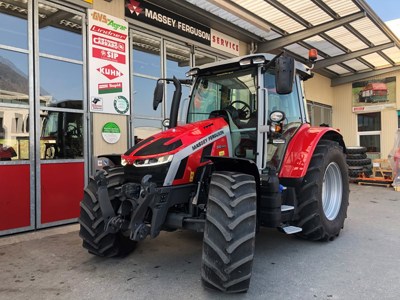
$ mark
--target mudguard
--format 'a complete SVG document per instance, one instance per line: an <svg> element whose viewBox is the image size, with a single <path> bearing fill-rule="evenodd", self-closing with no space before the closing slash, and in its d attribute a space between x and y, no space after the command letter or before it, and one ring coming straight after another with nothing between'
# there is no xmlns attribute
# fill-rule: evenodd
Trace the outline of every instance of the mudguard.
<svg viewBox="0 0 400 300"><path fill-rule="evenodd" d="M345 153L345 146L342 135L335 129L327 127L312 127L308 124L303 124L291 140L288 145L282 165L279 174L279 178L301 178L305 176L314 151L318 143L322 139L337 141L342 147Z"/></svg>

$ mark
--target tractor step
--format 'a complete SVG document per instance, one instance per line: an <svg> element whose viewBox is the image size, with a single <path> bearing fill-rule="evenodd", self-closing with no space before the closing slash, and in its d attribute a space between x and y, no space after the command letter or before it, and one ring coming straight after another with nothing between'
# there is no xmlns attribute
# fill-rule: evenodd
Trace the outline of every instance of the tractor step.
<svg viewBox="0 0 400 300"><path fill-rule="evenodd" d="M286 205L281 205L281 211L284 212L292 210L294 210L294 206Z"/></svg>
<svg viewBox="0 0 400 300"><path fill-rule="evenodd" d="M280 228L287 234L294 234L302 231L302 228L294 226L285 226Z"/></svg>

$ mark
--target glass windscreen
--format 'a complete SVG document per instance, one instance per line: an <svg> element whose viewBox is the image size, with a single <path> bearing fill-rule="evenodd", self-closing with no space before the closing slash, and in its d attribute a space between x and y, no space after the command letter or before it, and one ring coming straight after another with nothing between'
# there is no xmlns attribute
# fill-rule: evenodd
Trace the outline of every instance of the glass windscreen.
<svg viewBox="0 0 400 300"><path fill-rule="evenodd" d="M220 110L227 110L238 127L240 127L249 122L251 116L255 114L257 107L257 99L256 94L257 88L257 78L256 69L250 69L241 71L225 73L220 75L206 76L200 76L196 81L191 98L188 114L188 123L208 119L211 113Z"/></svg>

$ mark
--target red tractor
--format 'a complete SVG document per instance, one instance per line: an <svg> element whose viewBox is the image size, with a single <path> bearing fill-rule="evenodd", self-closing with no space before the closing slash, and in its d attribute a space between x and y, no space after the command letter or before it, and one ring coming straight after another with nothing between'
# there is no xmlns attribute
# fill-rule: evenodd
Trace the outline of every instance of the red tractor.
<svg viewBox="0 0 400 300"><path fill-rule="evenodd" d="M110 156L116 166L98 172L88 185L81 203L80 232L84 248L94 255L108 257L125 255L131 252L137 243L149 236L154 239L162 230L171 231L181 228L204 232L201 274L203 284L207 287L229 293L247 291L249 287L255 246L255 236L260 226L276 228L287 234L294 234L309 240L332 241L343 227L347 212L349 192L344 140L337 130L327 127L311 127L307 121L306 99L303 95L302 82L312 76L310 68L285 55L253 54L192 68L188 73L191 80L159 79L154 94L154 110L162 100L166 83L173 83L175 87L168 129L136 144L124 154L119 162ZM181 85L189 83L193 85L186 110L180 113L185 116L184 125L178 125L178 112L180 107Z"/></svg>

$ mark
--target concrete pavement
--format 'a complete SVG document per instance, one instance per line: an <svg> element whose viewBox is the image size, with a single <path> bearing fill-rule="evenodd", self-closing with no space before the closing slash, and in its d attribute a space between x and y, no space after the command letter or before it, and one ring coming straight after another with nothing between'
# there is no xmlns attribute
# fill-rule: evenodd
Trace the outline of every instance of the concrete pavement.
<svg viewBox="0 0 400 300"><path fill-rule="evenodd" d="M165 232L153 240L147 239L128 257L120 259L104 259L92 256L82 248L77 224L52 229L0 238L0 299L352 299L399 299L400 292L400 193L390 188L351 184L350 203L345 227L338 239L330 243L309 242L268 229L262 229L256 240L256 251L250 288L246 294L226 295L203 289L200 278L202 234L187 231Z"/></svg>

